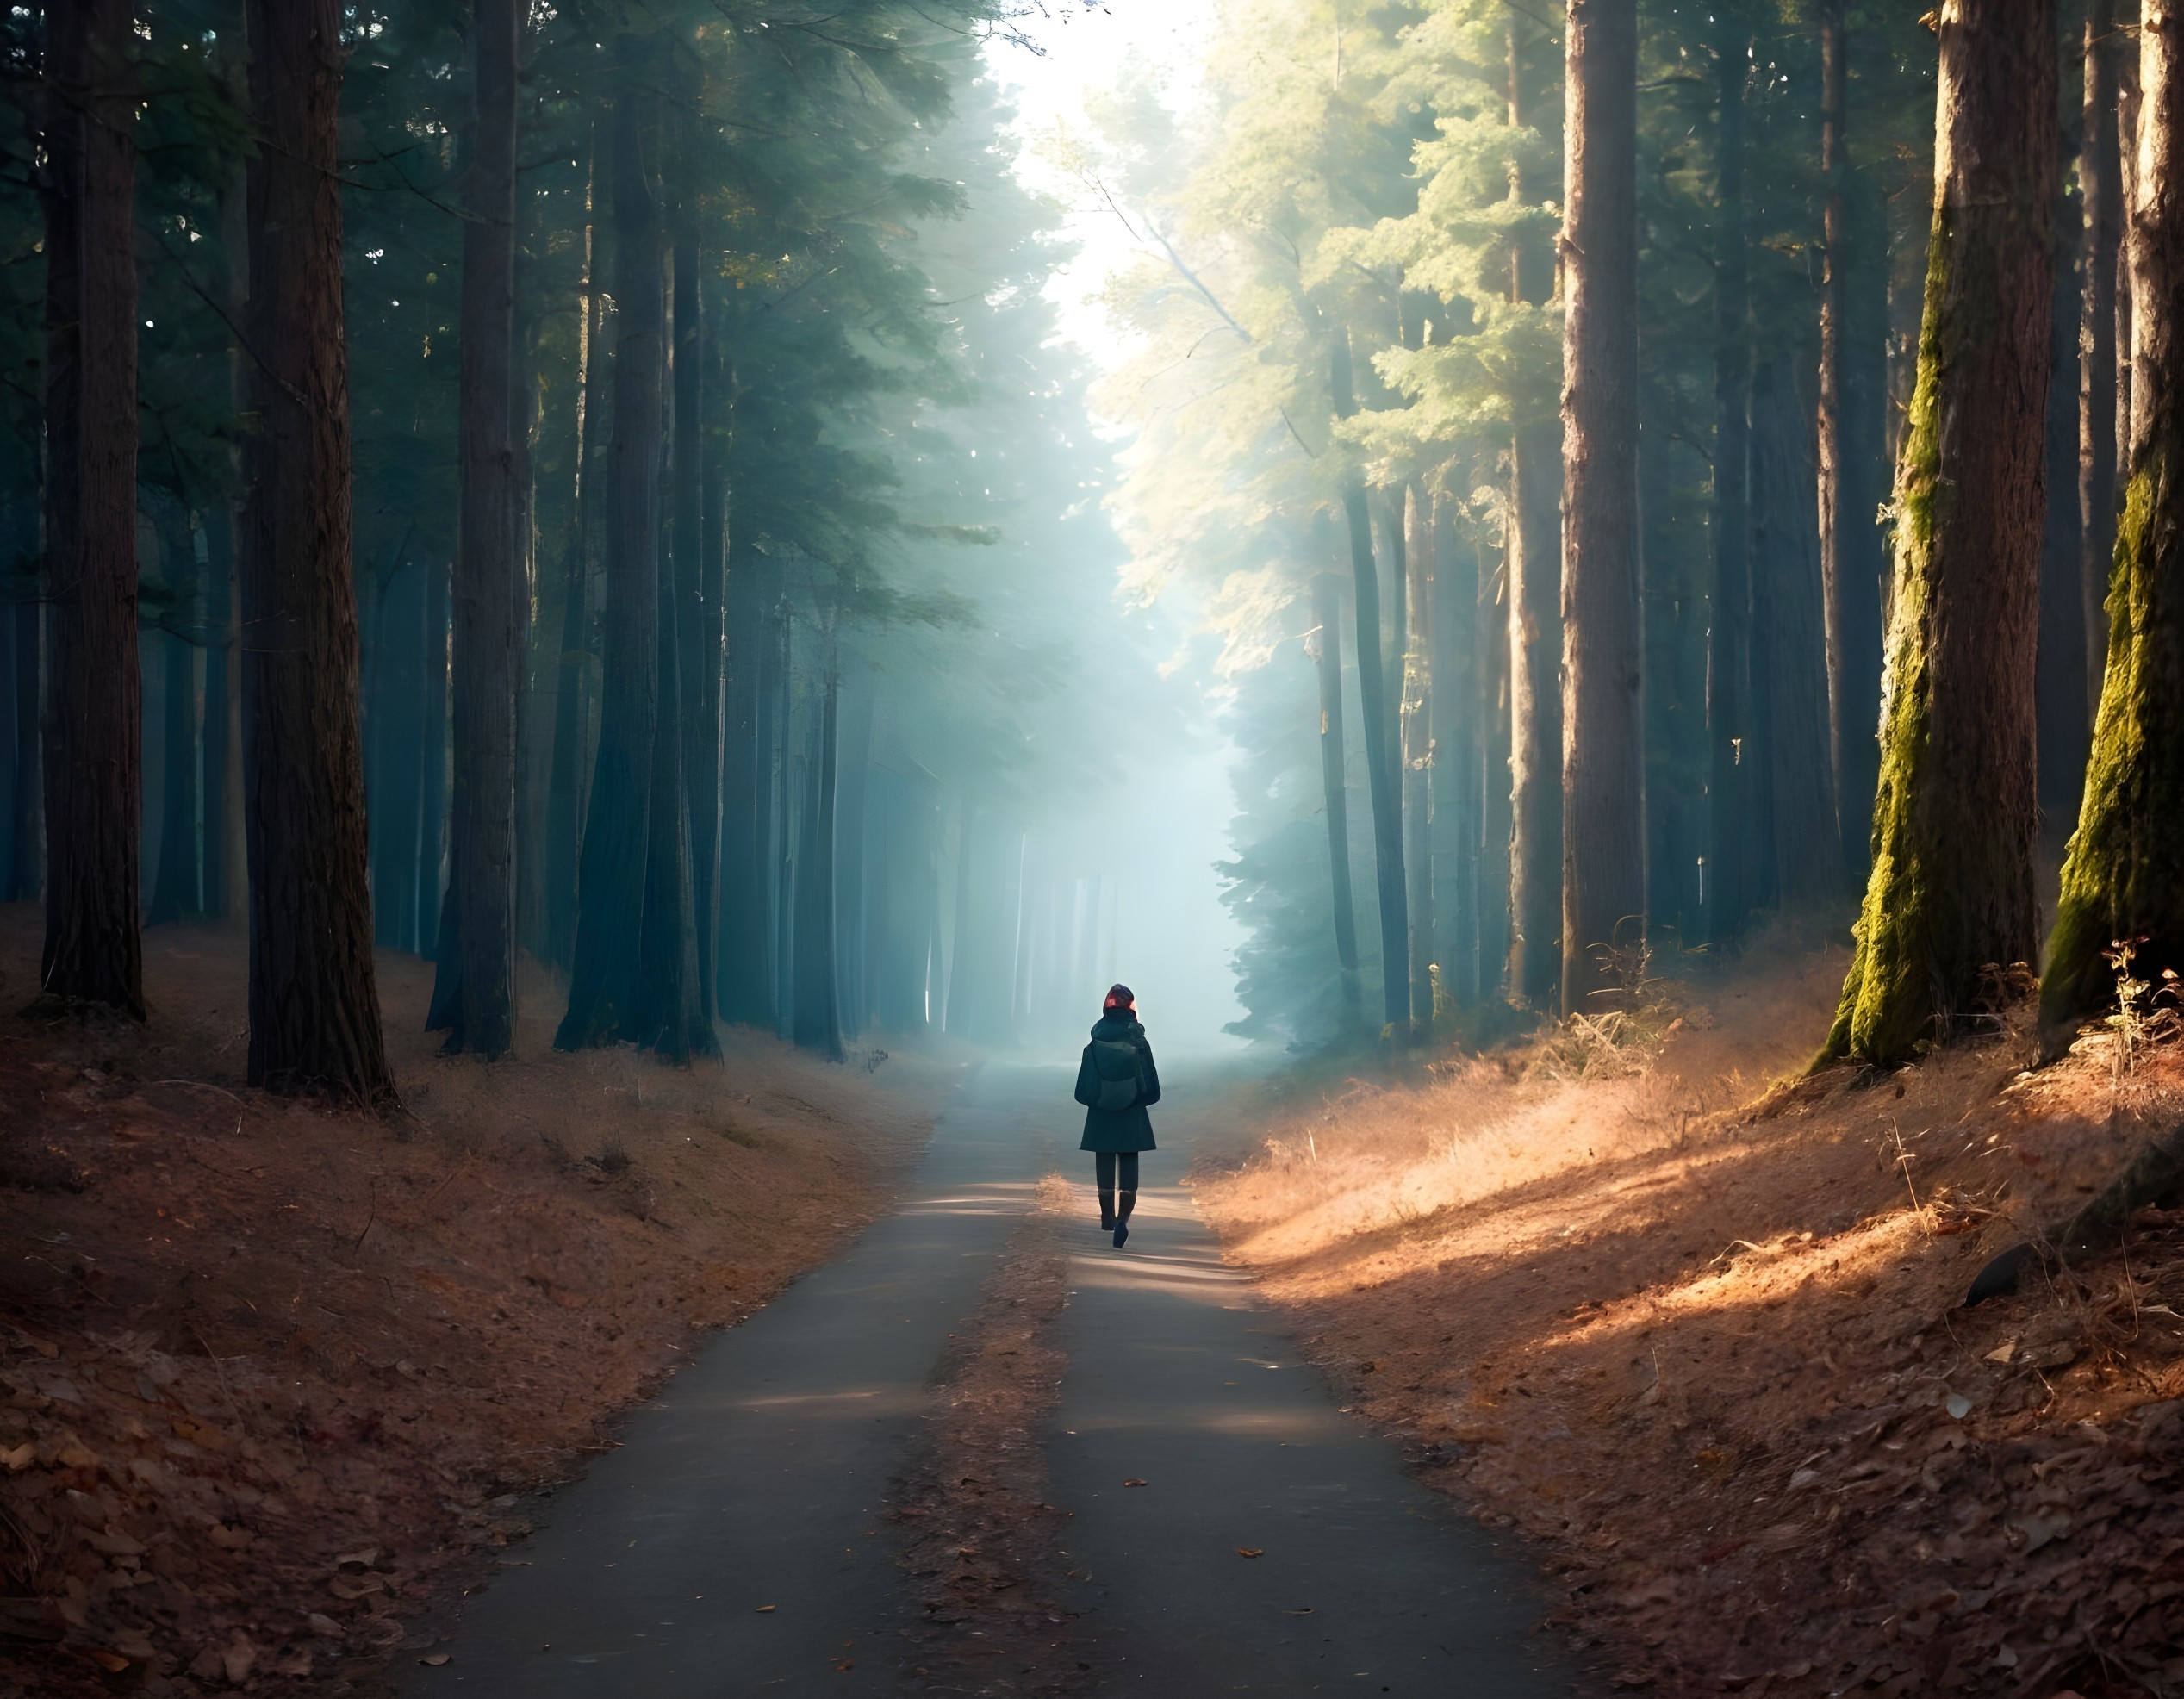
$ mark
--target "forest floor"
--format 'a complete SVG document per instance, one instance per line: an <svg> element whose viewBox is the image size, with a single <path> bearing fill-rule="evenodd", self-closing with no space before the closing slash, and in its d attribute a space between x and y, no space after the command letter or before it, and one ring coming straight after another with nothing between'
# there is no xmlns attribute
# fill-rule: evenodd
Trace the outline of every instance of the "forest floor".
<svg viewBox="0 0 2184 1699"><path fill-rule="evenodd" d="M2067 1060L2034 1074L2021 1018L1894 1074L1846 1068L1798 1078L1826 1028L1847 960L1844 949L1780 937L1719 974L1659 988L1647 1018L1621 1035L1559 1031L1397 1085L1295 1076L1249 1098L1242 1144L1201 1167L1198 1195L1235 1260L1303 1334L1347 1405L1404 1444L1420 1478L1542 1543L1565 1602L1552 1618L1624 1688L1665 1694L2121 1696L2184 1694L2184 1213L2142 1212L2127 1247L1969 1310L1959 1306L1981 1263L2104 1184L2149 1134L2184 1114L2184 1045L2157 1040L2123 1071L2108 1036L2082 1038Z"/></svg>
<svg viewBox="0 0 2184 1699"><path fill-rule="evenodd" d="M242 942L218 932L159 927L145 937L152 1022L0 1023L0 1696L307 1690L381 1664L429 1598L481 1581L523 1526L517 1494L567 1477L615 1441L613 1426L714 1330L747 1316L883 1213L961 1070L933 1060L871 1053L830 1067L745 1030L726 1035L724 1064L670 1071L623 1051L561 1056L549 1049L557 992L530 974L515 1066L442 1059L421 1027L432 969L414 956L383 954L379 982L405 1113L383 1119L290 1103L246 1089ZM0 907L0 1002L20 1007L35 987L40 911Z"/></svg>

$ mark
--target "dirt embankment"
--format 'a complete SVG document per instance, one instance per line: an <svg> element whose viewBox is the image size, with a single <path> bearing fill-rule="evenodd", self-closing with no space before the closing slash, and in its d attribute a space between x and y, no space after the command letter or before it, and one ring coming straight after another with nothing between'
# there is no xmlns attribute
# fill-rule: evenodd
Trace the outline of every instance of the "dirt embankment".
<svg viewBox="0 0 2184 1699"><path fill-rule="evenodd" d="M379 974L405 1114L385 1121L278 1101L244 1088L243 967L239 942L210 933L159 928L146 939L152 1024L0 1021L0 1694L333 1692L380 1665L436 1590L486 1575L495 1549L522 1531L513 1494L567 1476L709 1329L735 1322L886 1207L890 1183L921 1147L955 1070L902 1056L826 1067L748 1031L728 1036L725 1062L675 1072L625 1050L566 1057L549 1049L560 995L534 974L512 1062L442 1060L421 1027L432 971L415 957L383 955ZM0 908L0 1005L21 1006L36 983L37 911Z"/></svg>
<svg viewBox="0 0 2184 1699"><path fill-rule="evenodd" d="M2158 1044L2120 1076L2106 1036L2037 1075L2020 1073L2032 1044L2015 1025L1888 1076L1845 1069L1784 1086L1826 1029L1845 953L1783 950L1677 993L1661 1036L1617 1047L1565 1037L1434 1068L1424 1084L1297 1083L1263 1101L1257 1144L1203 1177L1200 1193L1231 1249L1303 1329L1361 1415L1403 1439L1424 1478L1541 1540L1566 1601L1557 1616L1620 1686L1667 1694L2110 1696L2184 1693L2184 1213L2143 1212L2127 1247L1968 1311L1959 1302L1985 1258L2083 1199L2153 1130L2184 1116L2184 1051Z"/></svg>

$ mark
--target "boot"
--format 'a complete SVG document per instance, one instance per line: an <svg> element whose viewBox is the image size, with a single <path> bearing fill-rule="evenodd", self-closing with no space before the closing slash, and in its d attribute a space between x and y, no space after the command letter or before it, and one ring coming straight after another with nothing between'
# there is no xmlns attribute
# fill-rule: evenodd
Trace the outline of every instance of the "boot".
<svg viewBox="0 0 2184 1699"><path fill-rule="evenodd" d="M1100 1211L1100 1228L1103 1232L1111 1232L1117 1223L1114 1192L1111 1187L1101 1187L1098 1191Z"/></svg>
<svg viewBox="0 0 2184 1699"><path fill-rule="evenodd" d="M1119 1193L1119 1209L1113 1223L1112 1244L1118 1249L1124 1245L1129 1236L1129 1221L1134 1209L1136 1194L1135 1189L1125 1189Z"/></svg>

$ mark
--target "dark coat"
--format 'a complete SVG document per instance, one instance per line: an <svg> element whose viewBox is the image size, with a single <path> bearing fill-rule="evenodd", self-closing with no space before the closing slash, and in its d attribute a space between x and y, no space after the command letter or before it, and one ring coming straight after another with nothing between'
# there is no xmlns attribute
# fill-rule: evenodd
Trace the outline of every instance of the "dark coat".
<svg viewBox="0 0 2184 1699"><path fill-rule="evenodd" d="M1160 1099L1160 1089L1156 1066L1142 1026L1132 1018L1104 1018L1091 1030L1092 1040L1130 1042L1142 1053L1145 1089L1139 1100L1120 1112L1088 1108L1080 1150L1098 1152L1147 1152L1157 1148L1147 1107Z"/></svg>

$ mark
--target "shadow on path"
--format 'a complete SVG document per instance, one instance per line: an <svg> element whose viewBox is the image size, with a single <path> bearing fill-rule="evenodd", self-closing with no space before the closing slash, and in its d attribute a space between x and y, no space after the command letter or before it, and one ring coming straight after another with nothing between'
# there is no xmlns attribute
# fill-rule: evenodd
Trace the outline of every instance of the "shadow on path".
<svg viewBox="0 0 2184 1699"><path fill-rule="evenodd" d="M394 1671L400 1694L720 1699L769 1693L866 1696L897 1692L910 1595L885 1518L889 1484L921 1438L949 1334L974 1310L1040 1174L1079 1165L1066 1073L989 1067L958 1092L897 1209L846 1254L713 1342L627 1423L621 1447L550 1499L543 1531L508 1555L501 1578L464 1607L443 1666ZM1521 1589L1521 1566L1406 1478L1391 1453L1334 1410L1323 1384L1255 1309L1178 1186L1143 1192L1129 1248L1113 1252L1085 1221L1061 1341L1073 1363L1048 1440L1055 1501L1075 1514L1069 1531L1076 1640L1098 1691L1177 1696L1382 1691L1509 1699L1571 1692L1572 1680L1525 1631L1544 1607ZM1181 1173L1188 1155L1164 1151L1154 1173Z"/></svg>

